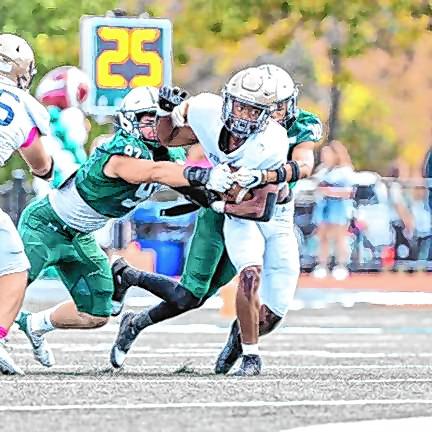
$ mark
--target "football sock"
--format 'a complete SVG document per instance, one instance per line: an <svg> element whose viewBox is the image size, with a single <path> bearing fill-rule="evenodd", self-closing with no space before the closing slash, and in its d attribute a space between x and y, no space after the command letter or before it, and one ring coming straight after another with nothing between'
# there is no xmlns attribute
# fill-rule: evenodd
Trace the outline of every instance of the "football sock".
<svg viewBox="0 0 432 432"><path fill-rule="evenodd" d="M57 306L55 308L51 308L37 313L33 313L31 316L31 330L41 335L51 331L55 329L50 319L51 314Z"/></svg>
<svg viewBox="0 0 432 432"><path fill-rule="evenodd" d="M185 309L179 308L175 303L169 303L164 301L155 306L148 311L149 315L153 322L153 323L157 323L177 316L185 312Z"/></svg>
<svg viewBox="0 0 432 432"><path fill-rule="evenodd" d="M149 315L149 310L144 310L146 311L141 312L135 316L132 320L132 324L133 326L138 332L151 325L154 324L154 323Z"/></svg>
<svg viewBox="0 0 432 432"><path fill-rule="evenodd" d="M175 280L169 277L150 272L141 271L135 268L129 266L122 272L122 278L125 278L128 284L143 288L163 300L169 301L173 301L173 297L176 289L180 284Z"/></svg>
<svg viewBox="0 0 432 432"><path fill-rule="evenodd" d="M243 356L244 355L259 355L259 351L258 344L246 344L242 343Z"/></svg>

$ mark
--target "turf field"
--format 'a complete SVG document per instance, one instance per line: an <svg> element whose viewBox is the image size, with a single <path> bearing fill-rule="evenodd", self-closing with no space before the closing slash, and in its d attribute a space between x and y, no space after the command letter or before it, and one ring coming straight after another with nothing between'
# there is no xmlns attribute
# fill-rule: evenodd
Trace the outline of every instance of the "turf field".
<svg viewBox="0 0 432 432"><path fill-rule="evenodd" d="M28 431L31 424L32 430L56 431L71 430L100 431L136 430L155 431L279 431L316 424L376 419L432 416L432 307L389 307L358 304L349 308L329 304L326 308L315 309L308 307L290 313L283 325L277 332L262 339L261 347L265 372L258 378L215 377L212 372L213 363L224 342L229 320L222 318L217 310L202 310L145 331L134 346L123 370L114 373L109 367L108 358L110 347L115 336L117 320L97 331L58 331L48 336L57 358L57 366L46 370L34 363L25 337L17 332L12 333L9 344L15 358L27 373L24 377L0 377L1 411L0 431ZM43 305L37 304L32 309L40 309Z"/></svg>

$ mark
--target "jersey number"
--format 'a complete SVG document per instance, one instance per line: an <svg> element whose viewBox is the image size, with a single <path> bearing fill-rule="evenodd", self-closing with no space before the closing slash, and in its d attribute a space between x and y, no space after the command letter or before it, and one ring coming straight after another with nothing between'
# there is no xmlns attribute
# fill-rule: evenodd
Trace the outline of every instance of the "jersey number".
<svg viewBox="0 0 432 432"><path fill-rule="evenodd" d="M124 149L124 154L130 157L138 158L141 156L142 152L142 150L141 149L137 147L133 147L132 145L126 145Z"/></svg>
<svg viewBox="0 0 432 432"><path fill-rule="evenodd" d="M12 121L15 115L11 107L2 101L2 97L3 97L3 99L5 94L9 95L14 98L17 102L19 102L19 98L14 94L6 90L2 89L0 89L0 126L8 126Z"/></svg>
<svg viewBox="0 0 432 432"><path fill-rule="evenodd" d="M130 209L135 207L141 202L148 199L152 194L156 191L157 187L155 184L149 183L151 184L141 184L139 188L136 190L135 194L136 200L130 199L126 199L122 201L122 205L125 207Z"/></svg>

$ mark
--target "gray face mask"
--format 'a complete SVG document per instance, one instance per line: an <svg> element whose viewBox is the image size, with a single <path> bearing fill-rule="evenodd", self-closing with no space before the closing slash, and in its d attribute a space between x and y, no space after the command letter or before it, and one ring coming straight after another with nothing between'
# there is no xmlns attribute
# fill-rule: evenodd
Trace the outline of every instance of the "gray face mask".
<svg viewBox="0 0 432 432"><path fill-rule="evenodd" d="M245 139L254 134L261 132L265 127L270 116L270 110L266 107L261 106L236 98L224 91L223 94L222 120L226 128L230 131L232 135L238 138ZM243 119L236 117L233 113L233 105L235 101L238 101L255 107L263 111L256 120Z"/></svg>

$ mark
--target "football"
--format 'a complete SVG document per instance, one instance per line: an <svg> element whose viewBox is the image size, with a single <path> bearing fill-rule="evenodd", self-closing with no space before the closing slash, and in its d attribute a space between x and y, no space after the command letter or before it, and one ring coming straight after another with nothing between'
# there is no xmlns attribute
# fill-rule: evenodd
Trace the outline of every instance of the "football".
<svg viewBox="0 0 432 432"><path fill-rule="evenodd" d="M241 187L236 181L229 190L222 194L223 200L229 203L233 203L238 204L244 201L247 201L253 198L253 192L250 191L250 189ZM231 166L229 165L231 172L236 172L239 168Z"/></svg>

